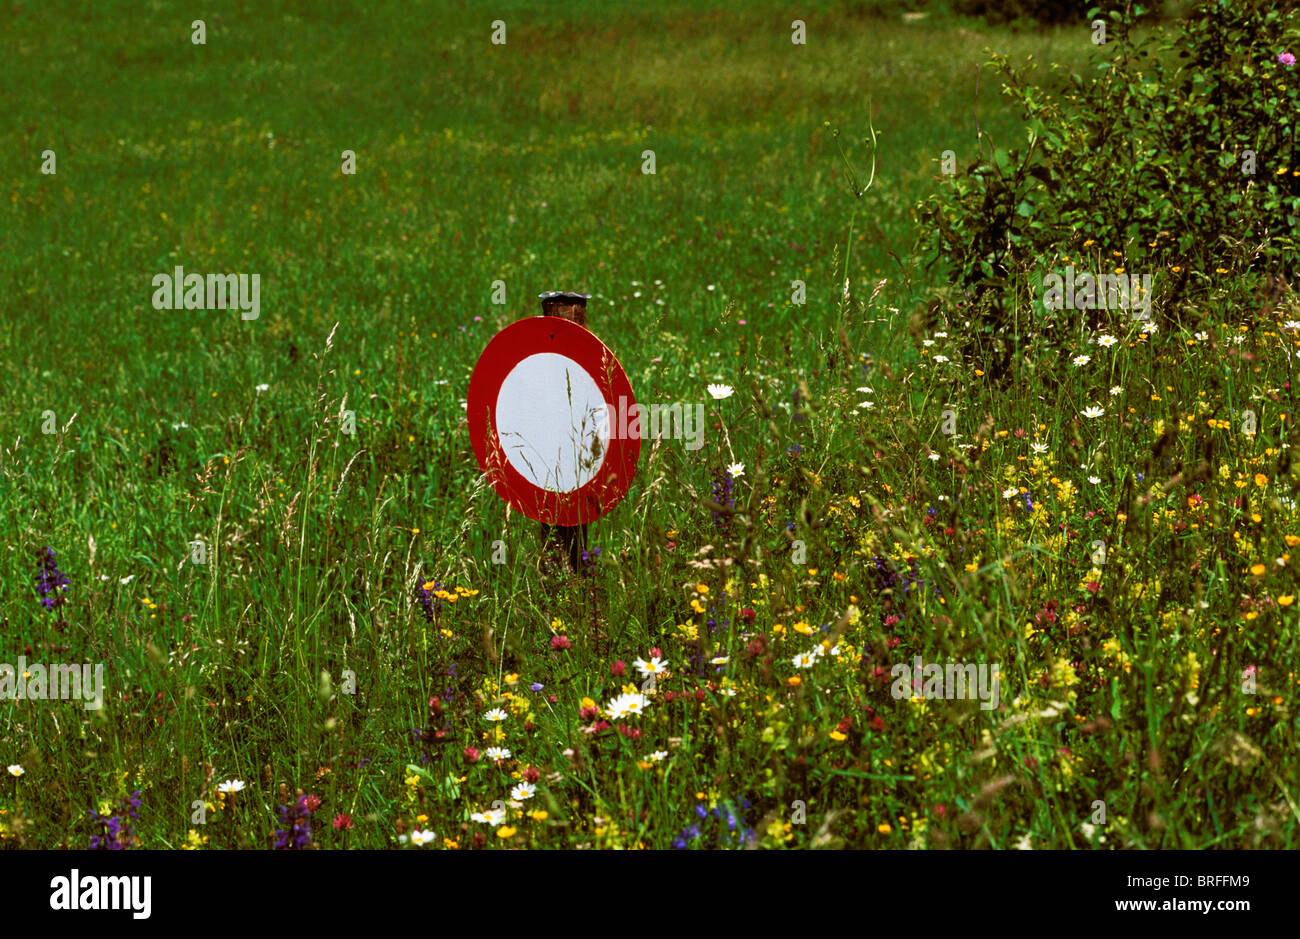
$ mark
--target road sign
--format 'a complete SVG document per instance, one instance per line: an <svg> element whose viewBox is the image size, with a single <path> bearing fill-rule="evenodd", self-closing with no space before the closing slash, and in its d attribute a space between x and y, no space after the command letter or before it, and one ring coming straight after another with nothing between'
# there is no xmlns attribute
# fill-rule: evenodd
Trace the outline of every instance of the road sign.
<svg viewBox="0 0 1300 939"><path fill-rule="evenodd" d="M579 324L553 315L518 320L493 336L477 362L469 385L467 419L476 460L494 489L508 504L528 517L552 525L573 526L586 524L606 514L623 498L631 484L640 450L640 436L618 437L619 426L610 414L628 413L635 402L630 384L615 356L596 336Z"/></svg>

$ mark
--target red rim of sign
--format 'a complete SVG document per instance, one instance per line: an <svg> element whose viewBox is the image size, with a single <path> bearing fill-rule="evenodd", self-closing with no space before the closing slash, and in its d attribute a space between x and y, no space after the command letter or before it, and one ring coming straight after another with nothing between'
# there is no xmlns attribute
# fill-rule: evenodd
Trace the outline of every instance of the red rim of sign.
<svg viewBox="0 0 1300 939"><path fill-rule="evenodd" d="M624 413L629 413L635 403L630 383L613 353L591 332L571 320L550 316L535 316L518 321L501 330L489 342L477 362L470 381L467 399L467 420L476 461L495 491L514 509L535 520L553 525L574 526L592 522L613 509L628 492L640 451L640 438L620 436L616 421L620 397L626 401ZM513 467L499 442L495 407L502 386L515 367L530 356L550 352L570 358L591 377L608 405L613 407L605 456L595 475L577 490L556 492L540 488Z"/></svg>

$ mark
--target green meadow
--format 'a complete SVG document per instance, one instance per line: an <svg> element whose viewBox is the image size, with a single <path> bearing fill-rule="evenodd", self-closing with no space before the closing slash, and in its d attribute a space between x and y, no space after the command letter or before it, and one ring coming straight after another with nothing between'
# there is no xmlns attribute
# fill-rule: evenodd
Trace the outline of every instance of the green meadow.
<svg viewBox="0 0 1300 939"><path fill-rule="evenodd" d="M922 247L918 202L945 189L941 153L970 166L982 133L1002 147L1026 140L1022 115L984 64L999 53L1053 87L1099 55L1085 26L1016 32L938 13L917 19L845 0L713 2L523 4L294 2L143 4L10 3L0 82L9 117L0 127L0 661L28 683L55 663L103 663L102 701L0 699L0 845L11 848L377 849L638 848L1300 848L1297 729L1300 520L1292 462L1298 303L1244 292L1146 325L1114 311L1099 326L1069 319L1064 345L1018 348L1012 377L998 383L969 352L977 317ZM591 554L578 573L549 569L537 523L508 510L480 475L463 417L470 372L488 340L554 289L591 292L587 325L618 355L640 402L705 406L704 447L647 439L627 498L589 529ZM260 275L259 311L154 309L152 279L174 271ZM995 701L897 691L894 667L917 660L999 667ZM1056 264L1098 269L1126 249L1080 233Z"/></svg>

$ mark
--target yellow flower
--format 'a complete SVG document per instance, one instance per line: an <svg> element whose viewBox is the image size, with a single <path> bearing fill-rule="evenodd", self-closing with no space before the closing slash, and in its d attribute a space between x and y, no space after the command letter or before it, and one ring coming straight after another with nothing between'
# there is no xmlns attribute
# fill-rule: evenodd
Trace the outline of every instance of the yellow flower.
<svg viewBox="0 0 1300 939"><path fill-rule="evenodd" d="M795 687L801 684L801 678L798 676L791 676L787 681L788 685Z"/></svg>
<svg viewBox="0 0 1300 939"><path fill-rule="evenodd" d="M887 835L891 833L892 829L888 823L880 823L878 826L878 832L883 835Z"/></svg>
<svg viewBox="0 0 1300 939"><path fill-rule="evenodd" d="M544 821L550 816L546 810L538 809L529 813L532 819L539 822Z"/></svg>
<svg viewBox="0 0 1300 939"><path fill-rule="evenodd" d="M831 739L837 742L843 741L847 738L845 734L838 731L839 730L831 731L829 735Z"/></svg>
<svg viewBox="0 0 1300 939"><path fill-rule="evenodd" d="M1263 563L1257 563L1251 566L1250 571L1251 574L1257 577L1265 575L1266 567Z"/></svg>
<svg viewBox="0 0 1300 939"><path fill-rule="evenodd" d="M708 594L710 587L706 584L701 583L696 586L696 591L702 594Z"/></svg>
<svg viewBox="0 0 1300 939"><path fill-rule="evenodd" d="M1295 595L1283 595L1278 597L1277 598L1277 602L1280 606L1287 607L1293 604L1295 600Z"/></svg>
<svg viewBox="0 0 1300 939"><path fill-rule="evenodd" d="M511 837L516 833L517 829L510 826L503 826L496 831L496 836L503 839Z"/></svg>

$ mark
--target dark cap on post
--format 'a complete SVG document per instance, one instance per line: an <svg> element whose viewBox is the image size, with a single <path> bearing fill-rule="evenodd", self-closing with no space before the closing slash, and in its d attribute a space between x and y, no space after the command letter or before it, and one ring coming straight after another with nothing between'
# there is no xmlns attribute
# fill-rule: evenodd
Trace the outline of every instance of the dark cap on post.
<svg viewBox="0 0 1300 939"><path fill-rule="evenodd" d="M548 291L538 295L542 302L543 315L561 317L585 326L586 322L586 304L591 295L582 293L561 291Z"/></svg>

